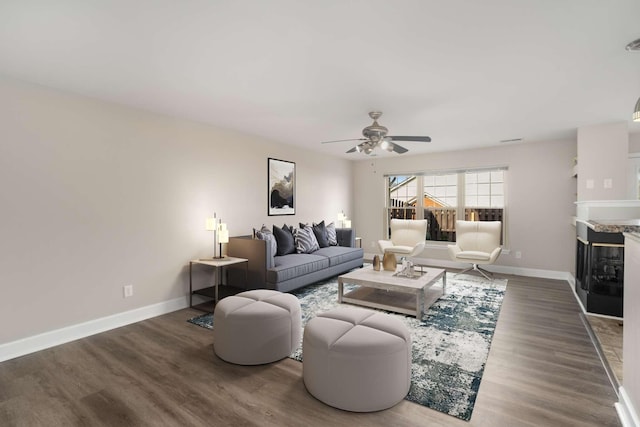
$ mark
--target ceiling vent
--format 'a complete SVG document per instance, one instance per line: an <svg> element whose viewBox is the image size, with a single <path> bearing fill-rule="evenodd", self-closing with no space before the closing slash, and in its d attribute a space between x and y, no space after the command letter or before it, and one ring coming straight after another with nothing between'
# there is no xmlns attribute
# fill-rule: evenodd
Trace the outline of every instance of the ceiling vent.
<svg viewBox="0 0 640 427"><path fill-rule="evenodd" d="M498 141L501 143L513 143L522 142L523 140L523 138L515 138L513 139L508 139Z"/></svg>

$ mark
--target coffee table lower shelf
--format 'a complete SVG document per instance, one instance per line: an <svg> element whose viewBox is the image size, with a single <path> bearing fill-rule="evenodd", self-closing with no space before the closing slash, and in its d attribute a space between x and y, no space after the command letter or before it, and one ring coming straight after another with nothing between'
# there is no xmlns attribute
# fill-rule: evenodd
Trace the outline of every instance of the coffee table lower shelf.
<svg viewBox="0 0 640 427"><path fill-rule="evenodd" d="M361 306L363 306L419 317L416 307L416 295L361 286L344 294L341 302ZM444 295L442 283L431 287L425 292L424 303L424 310L431 306L439 298Z"/></svg>
<svg viewBox="0 0 640 427"><path fill-rule="evenodd" d="M347 303L401 313L421 319L428 307L446 292L446 271L442 269L432 268L421 266L417 276L410 278L405 277L398 274L400 267L394 271L374 271L371 266L354 270L338 277L338 303ZM357 286L355 288L345 289L345 285Z"/></svg>

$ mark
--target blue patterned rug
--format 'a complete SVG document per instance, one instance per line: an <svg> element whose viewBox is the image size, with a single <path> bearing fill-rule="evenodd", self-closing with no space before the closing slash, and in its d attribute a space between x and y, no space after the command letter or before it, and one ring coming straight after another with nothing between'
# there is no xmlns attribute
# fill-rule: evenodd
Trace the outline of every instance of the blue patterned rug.
<svg viewBox="0 0 640 427"><path fill-rule="evenodd" d="M461 275L455 278L450 272L447 276L447 293L432 305L421 320L415 318L393 313L405 323L412 335L412 384L406 399L464 420L468 421L471 417L506 287L507 281L498 279L492 282L472 275ZM337 307L337 278L323 282L308 286L292 293L300 299L302 310L302 325L319 313ZM190 322L209 329L213 328L211 314L205 314L188 320ZM290 357L302 362L302 345Z"/></svg>

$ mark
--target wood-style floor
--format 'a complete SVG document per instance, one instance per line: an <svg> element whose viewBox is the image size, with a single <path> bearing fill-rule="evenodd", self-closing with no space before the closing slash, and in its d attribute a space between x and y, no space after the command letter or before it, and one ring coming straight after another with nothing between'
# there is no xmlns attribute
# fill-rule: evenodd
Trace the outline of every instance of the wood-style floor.
<svg viewBox="0 0 640 427"><path fill-rule="evenodd" d="M587 315L586 317L601 349L602 355L609 366L618 383L622 385L623 379L623 321L618 319L600 317L593 315Z"/></svg>
<svg viewBox="0 0 640 427"><path fill-rule="evenodd" d="M288 358L270 365L249 367L227 364L214 356L212 332L185 321L200 312L186 309L5 362L0 364L0 426L304 426L619 426L613 405L617 399L579 315L579 308L569 286L564 282L508 276L509 282L472 418L466 422L405 400L389 410L366 414L350 413L326 406L307 394L302 379L302 364Z"/></svg>

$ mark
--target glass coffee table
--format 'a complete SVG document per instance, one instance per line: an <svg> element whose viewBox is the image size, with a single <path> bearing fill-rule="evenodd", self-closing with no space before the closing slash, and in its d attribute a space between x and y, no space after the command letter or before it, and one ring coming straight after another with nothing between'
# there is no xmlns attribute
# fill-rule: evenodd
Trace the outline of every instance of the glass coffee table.
<svg viewBox="0 0 640 427"><path fill-rule="evenodd" d="M376 272L370 265L338 277L338 302L381 309L414 316L421 319L426 309L446 292L446 271L442 269L417 266L413 277L407 277L400 274L401 265L394 271L381 270ZM345 284L357 285L345 294Z"/></svg>

